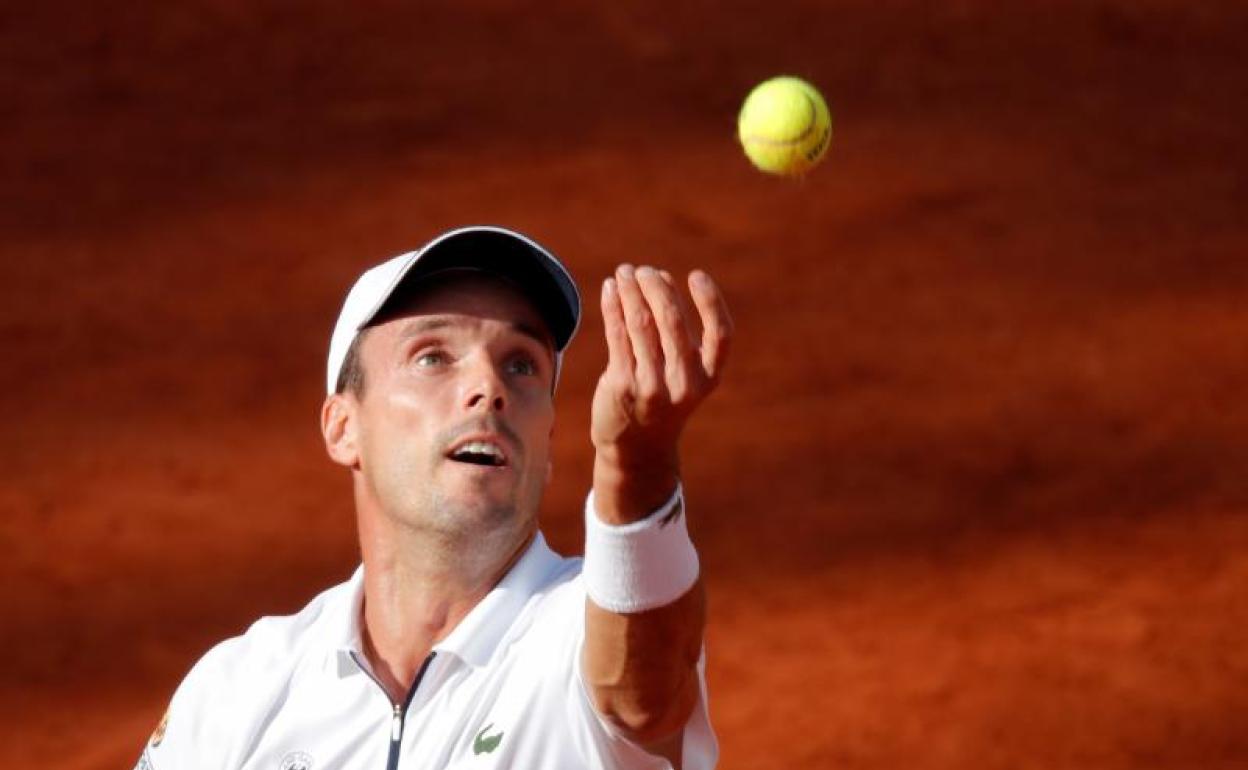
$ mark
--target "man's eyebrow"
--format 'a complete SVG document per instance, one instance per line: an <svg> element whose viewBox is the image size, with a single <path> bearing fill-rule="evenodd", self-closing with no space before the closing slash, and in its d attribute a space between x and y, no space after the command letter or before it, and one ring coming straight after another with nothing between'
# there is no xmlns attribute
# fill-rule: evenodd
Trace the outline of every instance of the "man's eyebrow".
<svg viewBox="0 0 1248 770"><path fill-rule="evenodd" d="M451 327L455 325L449 318L430 317L413 320L405 324L400 333L400 339L406 339L424 334L441 329Z"/></svg>
<svg viewBox="0 0 1248 770"><path fill-rule="evenodd" d="M458 325L453 319L435 316L415 319L404 325L399 337L404 340L442 329L454 327ZM554 352L554 345L548 332L541 328L522 322L507 322L508 328L532 339Z"/></svg>
<svg viewBox="0 0 1248 770"><path fill-rule="evenodd" d="M545 330L522 322L513 322L508 324L511 329L536 341L553 353L554 351L554 344L549 333Z"/></svg>

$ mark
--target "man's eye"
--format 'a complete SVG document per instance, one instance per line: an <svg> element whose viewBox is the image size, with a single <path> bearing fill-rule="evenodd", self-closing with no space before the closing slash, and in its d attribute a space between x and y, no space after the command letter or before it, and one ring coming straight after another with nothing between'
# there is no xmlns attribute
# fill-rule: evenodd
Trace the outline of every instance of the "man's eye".
<svg viewBox="0 0 1248 770"><path fill-rule="evenodd" d="M513 359L509 365L510 371L515 374L526 375L537 375L537 363L531 358L522 356Z"/></svg>
<svg viewBox="0 0 1248 770"><path fill-rule="evenodd" d="M430 351L419 354L415 359L416 365L422 367L429 367L441 365L446 362L446 358L445 354L439 351Z"/></svg>

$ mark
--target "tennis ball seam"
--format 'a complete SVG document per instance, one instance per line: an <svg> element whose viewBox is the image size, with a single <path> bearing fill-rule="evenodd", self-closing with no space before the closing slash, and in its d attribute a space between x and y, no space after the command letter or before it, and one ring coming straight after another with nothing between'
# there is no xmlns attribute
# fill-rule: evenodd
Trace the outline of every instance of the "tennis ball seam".
<svg viewBox="0 0 1248 770"><path fill-rule="evenodd" d="M808 93L803 92L802 96L810 108L810 118L800 134L790 139L779 139L757 134L749 134L744 137L744 142L754 142L772 147L786 147L798 145L808 138L818 125L819 111L817 105Z"/></svg>

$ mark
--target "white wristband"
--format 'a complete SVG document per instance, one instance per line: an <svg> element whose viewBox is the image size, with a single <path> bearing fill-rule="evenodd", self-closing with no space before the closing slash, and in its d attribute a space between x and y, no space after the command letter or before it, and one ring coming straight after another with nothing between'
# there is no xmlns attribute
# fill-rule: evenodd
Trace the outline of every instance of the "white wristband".
<svg viewBox="0 0 1248 770"><path fill-rule="evenodd" d="M595 511L593 492L589 494L585 508L586 540L582 574L588 596L599 607L616 613L636 613L669 604L687 592L696 582L699 572L699 560L686 526L682 488L678 485L672 496L664 505L644 519L624 525L610 525L601 521Z"/></svg>

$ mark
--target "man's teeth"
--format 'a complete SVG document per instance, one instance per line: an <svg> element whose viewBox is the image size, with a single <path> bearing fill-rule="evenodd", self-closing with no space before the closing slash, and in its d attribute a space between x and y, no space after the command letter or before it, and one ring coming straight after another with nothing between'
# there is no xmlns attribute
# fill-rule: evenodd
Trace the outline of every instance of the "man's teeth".
<svg viewBox="0 0 1248 770"><path fill-rule="evenodd" d="M462 460L484 464L500 464L505 460L502 450L494 444L482 441L468 442L454 451L452 457L457 460Z"/></svg>
<svg viewBox="0 0 1248 770"><path fill-rule="evenodd" d="M484 442L471 442L460 447L459 451L480 454L486 454L494 456L501 457L502 453L498 447L492 444Z"/></svg>

